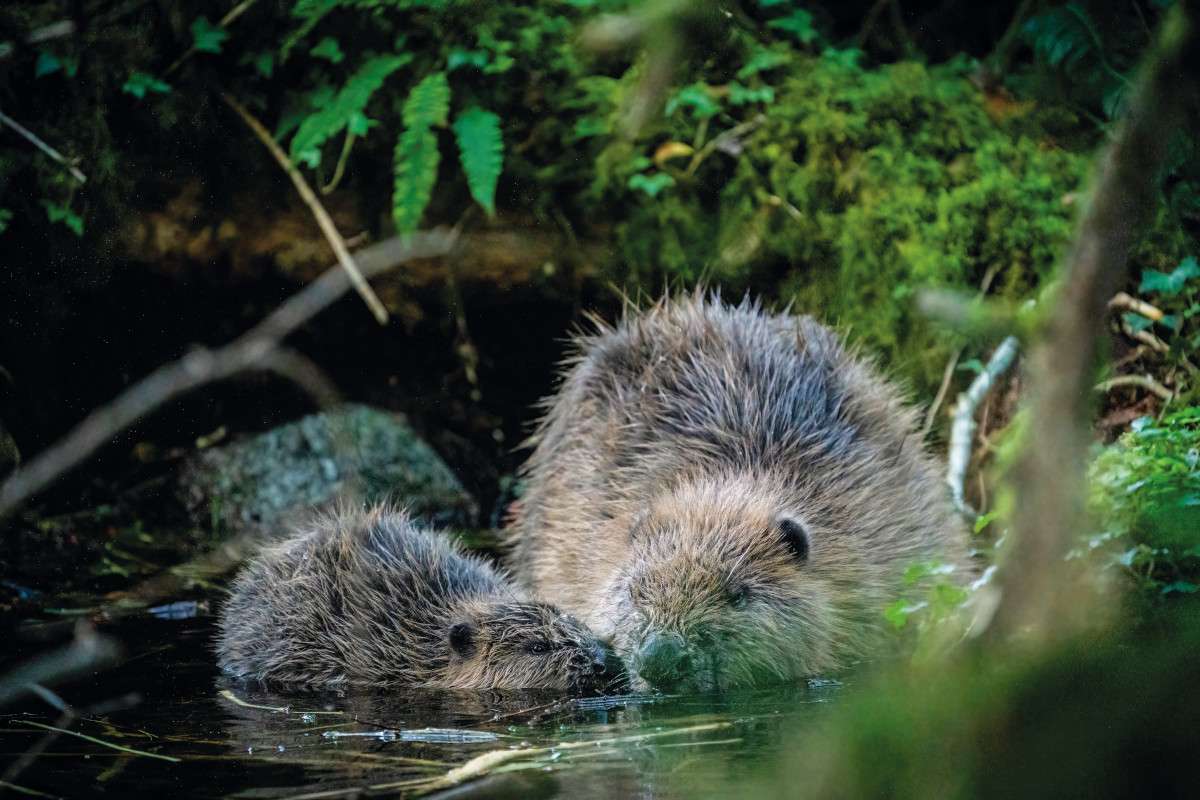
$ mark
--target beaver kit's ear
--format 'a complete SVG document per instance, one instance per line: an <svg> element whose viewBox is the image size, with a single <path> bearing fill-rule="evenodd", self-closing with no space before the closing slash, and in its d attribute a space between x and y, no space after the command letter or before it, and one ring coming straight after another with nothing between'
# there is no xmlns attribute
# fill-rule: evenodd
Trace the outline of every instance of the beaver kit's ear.
<svg viewBox="0 0 1200 800"><path fill-rule="evenodd" d="M802 523L795 519L787 516L780 516L776 521L775 525L778 535L793 557L800 563L805 563L808 559L809 554L810 538L807 530Z"/></svg>
<svg viewBox="0 0 1200 800"><path fill-rule="evenodd" d="M452 650L461 657L468 658L475 652L475 628L471 623L461 622L452 626L449 631L449 643Z"/></svg>

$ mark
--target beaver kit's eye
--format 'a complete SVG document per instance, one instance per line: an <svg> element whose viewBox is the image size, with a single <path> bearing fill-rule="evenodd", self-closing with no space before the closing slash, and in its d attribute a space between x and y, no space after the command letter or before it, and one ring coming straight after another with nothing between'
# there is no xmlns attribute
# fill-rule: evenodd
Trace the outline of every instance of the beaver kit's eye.
<svg viewBox="0 0 1200 800"><path fill-rule="evenodd" d="M782 516L776 520L776 531L779 537L797 562L804 563L808 560L810 547L810 536L803 524L791 517Z"/></svg>
<svg viewBox="0 0 1200 800"><path fill-rule="evenodd" d="M539 640L531 642L525 648L528 653L534 655L543 655L549 652L553 648L549 642Z"/></svg>

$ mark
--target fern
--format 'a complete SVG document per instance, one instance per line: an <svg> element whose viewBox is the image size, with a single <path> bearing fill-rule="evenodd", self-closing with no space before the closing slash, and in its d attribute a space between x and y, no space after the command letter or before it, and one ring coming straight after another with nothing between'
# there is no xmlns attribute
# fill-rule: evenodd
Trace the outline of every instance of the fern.
<svg viewBox="0 0 1200 800"><path fill-rule="evenodd" d="M435 126L444 126L449 112L450 88L444 72L436 72L427 76L412 89L403 106L402 115L406 127L397 142L394 158L393 218L400 233L409 233L416 230L431 196L440 158L436 134L431 130Z"/></svg>
<svg viewBox="0 0 1200 800"><path fill-rule="evenodd" d="M292 160L314 167L320 163L322 144L350 124L356 134L364 134L368 124L363 112L371 97L391 73L412 60L412 56L408 54L375 57L369 60L352 76L332 100L302 120L290 146Z"/></svg>
<svg viewBox="0 0 1200 800"><path fill-rule="evenodd" d="M458 114L452 126L458 143L461 161L471 195L485 210L489 216L495 214L495 192L503 161L503 144L498 115L477 107L472 107Z"/></svg>
<svg viewBox="0 0 1200 800"><path fill-rule="evenodd" d="M445 126L449 110L450 90L445 72L435 72L425 77L410 93L403 106L402 115L405 126L411 128Z"/></svg>
<svg viewBox="0 0 1200 800"><path fill-rule="evenodd" d="M424 211L430 200L437 173L440 157L436 135L430 128L408 128L399 136L394 157L394 169L393 218L400 233L411 233L418 228Z"/></svg>

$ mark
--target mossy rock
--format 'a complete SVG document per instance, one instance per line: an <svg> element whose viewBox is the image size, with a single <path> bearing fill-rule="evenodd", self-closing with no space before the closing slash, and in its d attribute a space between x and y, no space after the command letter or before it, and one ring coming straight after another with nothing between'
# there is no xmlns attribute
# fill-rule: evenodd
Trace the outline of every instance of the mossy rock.
<svg viewBox="0 0 1200 800"><path fill-rule="evenodd" d="M402 415L358 405L349 405L336 410L315 414L241 441L196 453L183 468L179 484L185 503L200 523L227 530L270 529L312 507L326 505L335 501L396 503L438 526L472 527L478 515L477 505L443 460L414 432Z"/></svg>

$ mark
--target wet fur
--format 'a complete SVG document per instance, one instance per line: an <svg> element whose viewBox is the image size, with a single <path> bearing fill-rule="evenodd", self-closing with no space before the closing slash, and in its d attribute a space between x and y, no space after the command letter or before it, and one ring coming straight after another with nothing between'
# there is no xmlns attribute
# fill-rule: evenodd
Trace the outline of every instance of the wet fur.
<svg viewBox="0 0 1200 800"><path fill-rule="evenodd" d="M767 313L750 300L733 307L714 297L696 294L663 301L576 341L576 351L534 437L535 450L525 468L526 492L518 505L512 529L514 571L525 587L583 619L598 635L609 638L640 688L638 648L652 632L682 634L692 658L691 688L710 689L754 685L835 670L873 650L886 604L900 593L902 572L914 561L937 559L960 566L967 564L964 526L951 509L938 464L924 452L915 413L866 360L848 351L835 334L809 317ZM808 558L800 563L780 540L779 517L795 518L810 533Z"/></svg>
<svg viewBox="0 0 1200 800"><path fill-rule="evenodd" d="M238 576L220 616L217 648L221 667L229 673L295 689L335 688L348 686L489 689L512 688L572 688L590 683L603 650L586 629L548 604L533 602L504 575L480 558L461 552L447 537L423 531L403 512L377 507L370 510L346 510L317 517L287 540L264 549ZM547 646L545 654L528 651L535 642Z"/></svg>

